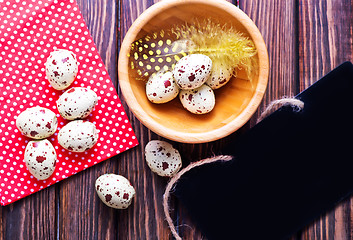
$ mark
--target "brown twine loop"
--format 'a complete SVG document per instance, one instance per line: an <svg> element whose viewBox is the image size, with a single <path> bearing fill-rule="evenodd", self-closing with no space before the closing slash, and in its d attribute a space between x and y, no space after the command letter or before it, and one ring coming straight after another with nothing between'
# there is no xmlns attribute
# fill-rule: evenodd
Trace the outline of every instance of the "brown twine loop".
<svg viewBox="0 0 353 240"><path fill-rule="evenodd" d="M224 155L219 155L221 156L217 156L210 158L205 159L195 162L191 163L171 178L168 184L167 184L165 192L163 196L163 209L165 214L166 220L173 235L177 240L182 240L182 239L179 235L170 216L170 210L169 205L170 193L175 185L181 177L184 174L194 168L202 165L211 163L219 161L228 161L232 159L232 156Z"/></svg>
<svg viewBox="0 0 353 240"><path fill-rule="evenodd" d="M182 240L177 231L174 224L172 219L170 216L170 210L169 205L170 193L178 182L182 175L194 168L202 165L211 163L219 161L229 161L234 157L227 155L221 155L210 158L204 159L190 164L179 172L174 176L170 180L166 187L165 192L163 196L163 208L167 223L172 233L176 240ZM272 101L262 113L258 119L257 123L264 119L267 116L273 112L277 109L283 106L288 105L292 107L293 111L297 112L301 111L304 107L304 103L298 99L287 97L282 97L284 98Z"/></svg>
<svg viewBox="0 0 353 240"><path fill-rule="evenodd" d="M304 102L300 100L293 97L284 97L281 99L275 100L271 102L261 114L257 121L257 123L258 123L273 112L283 106L291 106L295 112L300 112L304 107Z"/></svg>

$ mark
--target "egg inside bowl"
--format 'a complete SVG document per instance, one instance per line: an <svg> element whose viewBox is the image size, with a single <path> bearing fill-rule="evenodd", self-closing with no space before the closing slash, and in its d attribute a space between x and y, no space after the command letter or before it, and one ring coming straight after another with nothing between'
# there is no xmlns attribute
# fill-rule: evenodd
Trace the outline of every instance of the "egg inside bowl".
<svg viewBox="0 0 353 240"><path fill-rule="evenodd" d="M225 1L197 0L165 0L154 5L141 14L132 25L127 33L121 46L118 63L119 85L126 101L130 109L139 120L147 127L156 133L164 137L175 141L189 143L198 143L214 141L233 133L247 122L256 110L261 101L267 85L269 67L267 50L261 34L250 18L234 5ZM237 68L237 74L222 88L215 90L216 103L214 109L209 113L201 115L192 114L184 109L178 98L170 102L162 104L151 103L146 96L146 81L136 80L136 71L130 68L128 56L133 42L146 36L158 32L163 29L170 29L177 25L192 24L196 19L199 23L209 19L223 25L225 24L233 30L240 32L252 40L256 48L257 53L254 57L258 63L250 79L245 71Z"/></svg>

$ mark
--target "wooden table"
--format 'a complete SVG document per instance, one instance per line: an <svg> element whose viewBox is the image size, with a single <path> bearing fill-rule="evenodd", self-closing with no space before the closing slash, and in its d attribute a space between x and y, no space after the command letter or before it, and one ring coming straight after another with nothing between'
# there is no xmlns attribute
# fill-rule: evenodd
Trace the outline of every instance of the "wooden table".
<svg viewBox="0 0 353 240"><path fill-rule="evenodd" d="M152 174L144 160L143 153L144 147L150 139L162 139L146 128L134 117L121 97L126 111L140 143L138 147L123 153L74 176L6 207L0 207L0 239L7 239L173 239L165 222L162 207L162 197L167 180ZM237 133L216 142L197 145L173 143L181 152L185 167L189 162L207 157L216 152L229 141L253 126L259 114L270 101L285 96L295 95L313 83L336 66L347 60L352 60L352 48L353 2L346 0L310 0L240 0L239 7L250 16L258 27L263 36L268 48L271 67L267 92L259 109L250 122ZM153 4L155 0L77 0L94 40L120 96L117 75L117 62L120 43L132 22L148 7ZM353 239L353 197L342 202L333 210L322 216L306 228L294 235L291 239ZM130 179L137 192L133 205L128 210L120 211L106 207L98 198L93 187L96 178L105 173L115 173L123 175ZM173 216L183 239L201 239L202 235L188 218L187 213L179 203L174 199L171 204L174 210Z"/></svg>

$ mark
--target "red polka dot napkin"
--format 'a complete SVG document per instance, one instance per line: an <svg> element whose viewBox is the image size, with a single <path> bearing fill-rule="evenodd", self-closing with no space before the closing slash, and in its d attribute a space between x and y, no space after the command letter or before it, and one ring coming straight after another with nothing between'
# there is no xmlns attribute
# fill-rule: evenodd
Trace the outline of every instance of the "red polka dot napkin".
<svg viewBox="0 0 353 240"><path fill-rule="evenodd" d="M57 182L122 152L139 144L136 138L109 76L95 46L76 3L75 0L0 0L0 201L1 205L6 205L49 186ZM57 133L68 121L63 119L59 114L56 105L56 101L63 92L53 89L46 78L44 63L53 49L67 49L72 51L76 54L79 64L79 73L72 86L79 86L91 88L98 94L98 103L94 111L86 120L94 123L99 131L99 140L93 148L83 153L73 153L62 148L57 141ZM35 179L28 171L23 159L25 147L29 140L19 132L15 125L16 117L27 108L39 105L48 108L56 113L58 118L58 129L54 135L48 139L54 145L58 158L55 171L49 179L42 181Z"/></svg>

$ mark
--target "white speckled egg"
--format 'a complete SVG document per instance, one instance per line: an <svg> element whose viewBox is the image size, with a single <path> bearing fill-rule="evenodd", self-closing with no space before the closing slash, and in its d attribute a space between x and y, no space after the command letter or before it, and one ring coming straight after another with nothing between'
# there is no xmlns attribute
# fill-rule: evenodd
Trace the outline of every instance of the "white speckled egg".
<svg viewBox="0 0 353 240"><path fill-rule="evenodd" d="M233 70L232 68L228 68L222 64L218 64L216 65L214 64L212 68L211 74L209 78L207 79L206 84L213 89L217 89L223 86L228 83L231 78L233 74Z"/></svg>
<svg viewBox="0 0 353 240"><path fill-rule="evenodd" d="M62 90L70 86L75 79L77 75L78 71L78 63L76 57L74 53L68 50L63 49L59 49L50 53L50 55L47 60L45 64L46 75L50 84L53 88L58 90Z"/></svg>
<svg viewBox="0 0 353 240"><path fill-rule="evenodd" d="M146 93L147 97L151 102L156 103L164 103L168 102L172 100L177 96L179 92L179 88L174 79L173 76L172 72L167 71L169 72L159 72L156 74L151 76L148 81L146 85Z"/></svg>
<svg viewBox="0 0 353 240"><path fill-rule="evenodd" d="M181 157L178 151L170 144L164 141L156 140L152 140L146 145L145 150L145 157L147 164L151 170L161 176L165 176L170 177L176 174L180 170L182 163Z"/></svg>
<svg viewBox="0 0 353 240"><path fill-rule="evenodd" d="M33 176L39 180L44 180L50 177L53 173L56 165L57 157L55 150L52 144L48 140L44 139L44 140L29 141L26 147L24 155L24 160L27 167L29 171Z"/></svg>
<svg viewBox="0 0 353 240"><path fill-rule="evenodd" d="M200 88L188 90L184 90L180 91L179 97L183 107L192 113L197 114L204 114L208 113L213 110L213 109L215 105L215 96L213 91L210 87L206 85L202 85Z"/></svg>
<svg viewBox="0 0 353 240"><path fill-rule="evenodd" d="M16 120L16 125L20 132L24 135L31 138L35 139L39 139L46 138L52 135L56 131L58 122L55 113L48 109L43 107L35 106L37 107L27 108L24 112L20 113Z"/></svg>
<svg viewBox="0 0 353 240"><path fill-rule="evenodd" d="M199 87L204 84L210 75L212 67L212 60L208 56L201 54L192 54L184 57L179 60L176 64L173 70L173 75L178 85L182 89L194 89Z"/></svg>
<svg viewBox="0 0 353 240"><path fill-rule="evenodd" d="M135 194L135 190L128 180L124 177L120 175L112 174L105 174L96 179L95 186L96 192L99 197L107 206L118 209L126 209L130 205Z"/></svg>
<svg viewBox="0 0 353 240"><path fill-rule="evenodd" d="M94 124L90 122L81 120L75 120L68 123L59 131L58 136L58 141L61 146L66 149L73 152L83 152L88 150L96 144L98 140L98 132Z"/></svg>
<svg viewBox="0 0 353 240"><path fill-rule="evenodd" d="M98 101L97 94L92 90L87 88L81 87L73 87L62 94L58 99L57 104L58 110L62 117L68 120L81 119L86 118L93 110Z"/></svg>

